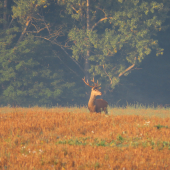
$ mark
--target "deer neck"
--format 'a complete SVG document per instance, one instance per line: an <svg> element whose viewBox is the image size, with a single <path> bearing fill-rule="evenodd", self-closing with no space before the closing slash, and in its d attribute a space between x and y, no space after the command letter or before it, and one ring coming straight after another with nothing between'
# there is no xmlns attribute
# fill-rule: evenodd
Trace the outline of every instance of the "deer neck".
<svg viewBox="0 0 170 170"><path fill-rule="evenodd" d="M95 105L96 97L94 94L91 94L90 97L88 104L89 108L91 106L94 106Z"/></svg>

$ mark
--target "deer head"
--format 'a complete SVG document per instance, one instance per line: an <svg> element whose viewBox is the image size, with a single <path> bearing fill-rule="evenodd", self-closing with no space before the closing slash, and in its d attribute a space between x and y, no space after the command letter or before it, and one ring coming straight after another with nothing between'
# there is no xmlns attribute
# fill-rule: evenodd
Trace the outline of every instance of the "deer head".
<svg viewBox="0 0 170 170"><path fill-rule="evenodd" d="M94 77L93 80L90 81L92 81L94 85L90 85L88 81L86 83L85 78L84 76L84 79L82 79L86 85L89 85L87 86L91 87L91 93L90 98L88 104L88 110L89 108L90 112L94 112L101 113L102 110L105 111L106 115L107 113L107 107L108 103L105 100L101 99L96 99L96 96L100 96L103 94L98 90L101 88L97 80L97 83L94 82Z"/></svg>
<svg viewBox="0 0 170 170"><path fill-rule="evenodd" d="M92 81L94 85L93 86L88 84L90 83L87 81L86 83L85 78L84 76L84 79L82 79L86 85L89 85L87 86L91 87L91 94L93 94L93 96L99 96L97 95L101 96L102 94L98 89L102 88L100 86L99 84L98 86L98 80L96 84L94 81L94 77L93 80L90 81Z"/></svg>

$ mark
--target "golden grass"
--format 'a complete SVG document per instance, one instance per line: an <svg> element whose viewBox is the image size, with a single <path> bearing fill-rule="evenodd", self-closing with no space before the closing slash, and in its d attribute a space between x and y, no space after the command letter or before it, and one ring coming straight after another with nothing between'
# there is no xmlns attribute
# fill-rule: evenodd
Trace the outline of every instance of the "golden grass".
<svg viewBox="0 0 170 170"><path fill-rule="evenodd" d="M24 169L28 170L35 169L35 170L42 169L62 169L74 170L97 169L153 169L153 170L160 169L170 169L170 111L165 109L143 109L125 108L127 109L115 108L109 109L109 115L89 113L86 108L42 108L38 107L30 108L12 108L4 107L0 109L0 169L8 169L17 170Z"/></svg>

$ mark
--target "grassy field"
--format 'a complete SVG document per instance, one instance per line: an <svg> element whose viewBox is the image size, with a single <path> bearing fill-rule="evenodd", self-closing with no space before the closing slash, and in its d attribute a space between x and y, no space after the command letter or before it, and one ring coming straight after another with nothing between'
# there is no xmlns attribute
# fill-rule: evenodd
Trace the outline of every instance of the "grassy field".
<svg viewBox="0 0 170 170"><path fill-rule="evenodd" d="M114 170L157 170L170 169L170 109L158 108L157 109L140 107L136 108L132 107L122 108L109 108L109 115L89 113L86 107L78 108L42 108L38 107L28 108L18 108L0 107L0 170L55 170L91 170L96 169L105 170L109 169Z"/></svg>

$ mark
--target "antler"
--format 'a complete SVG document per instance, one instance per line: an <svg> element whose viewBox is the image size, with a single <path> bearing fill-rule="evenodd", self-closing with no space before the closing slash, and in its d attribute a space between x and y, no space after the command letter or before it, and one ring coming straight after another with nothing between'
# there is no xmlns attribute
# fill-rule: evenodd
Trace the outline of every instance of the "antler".
<svg viewBox="0 0 170 170"><path fill-rule="evenodd" d="M92 80L91 80L94 84L94 86L89 85L89 84L88 80L86 83L85 78L84 76L84 80L82 77L82 79L86 85L87 85L93 88L96 87L96 88L100 88L100 85L98 85L98 79L96 84L94 81L94 76Z"/></svg>
<svg viewBox="0 0 170 170"><path fill-rule="evenodd" d="M94 87L100 88L99 87L101 86L99 85L98 84L98 79L96 84L94 81L94 76L92 80L90 80L94 83Z"/></svg>
<svg viewBox="0 0 170 170"><path fill-rule="evenodd" d="M84 80L82 77L82 79L86 85L90 86L91 87L95 87L90 85L89 84L88 80L86 83L85 78L84 76Z"/></svg>

